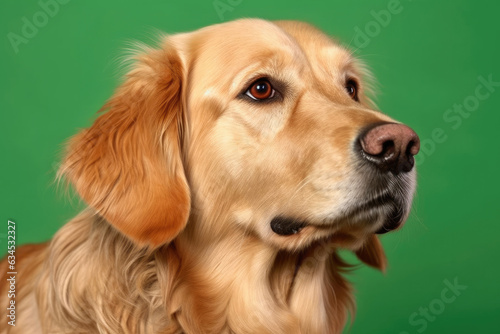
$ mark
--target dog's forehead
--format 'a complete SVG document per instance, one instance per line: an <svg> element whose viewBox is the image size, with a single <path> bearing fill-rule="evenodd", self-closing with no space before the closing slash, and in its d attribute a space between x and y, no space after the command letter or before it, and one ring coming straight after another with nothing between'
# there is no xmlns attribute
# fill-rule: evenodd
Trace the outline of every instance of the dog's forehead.
<svg viewBox="0 0 500 334"><path fill-rule="evenodd" d="M297 74L307 67L320 79L329 75L343 72L346 67L352 63L351 54L328 36L312 26L302 22L294 21L278 21L274 22L258 19L242 19L239 20L211 26L198 30L190 39L190 54L197 59L193 62L198 64L196 71L199 77L208 78L207 83L216 79L220 85L224 80L224 75L229 76L226 81L237 82L237 73L244 77L243 69L249 72L268 66L278 70L286 67Z"/></svg>
<svg viewBox="0 0 500 334"><path fill-rule="evenodd" d="M195 35L191 42L195 49L198 57L207 58L214 62L216 57L223 60L226 66L235 63L241 64L250 59L278 53L283 56L287 55L297 58L302 57L301 50L295 39L285 32L282 28L271 22L259 19L241 19L200 29Z"/></svg>
<svg viewBox="0 0 500 334"><path fill-rule="evenodd" d="M305 56L311 60L315 58L322 57L328 52L327 56L335 56L339 62L351 62L351 54L330 37L318 29L307 23L298 21L268 21L260 19L242 19L212 26L199 30L202 41L197 44L209 49L211 45L214 52L226 55L231 54L235 55L240 53L255 54L260 51L265 52L272 49L287 52L298 58Z"/></svg>
<svg viewBox="0 0 500 334"><path fill-rule="evenodd" d="M289 46L294 41L285 32L282 28L273 22L260 19L241 19L237 20L215 25L209 26L199 30L199 32L208 33L204 36L210 36L210 38L217 38L217 37L230 43L241 42L255 43L258 42L274 44L277 43L284 44Z"/></svg>
<svg viewBox="0 0 500 334"><path fill-rule="evenodd" d="M335 77L343 80L345 72L351 75L359 72L359 65L357 60L353 57L351 52L345 48L339 43L323 32L313 26L303 22L295 21L276 21L275 24L285 31L293 38L300 47L308 60L308 63L314 73L316 78L320 79L318 83L323 82L327 82L330 78Z"/></svg>

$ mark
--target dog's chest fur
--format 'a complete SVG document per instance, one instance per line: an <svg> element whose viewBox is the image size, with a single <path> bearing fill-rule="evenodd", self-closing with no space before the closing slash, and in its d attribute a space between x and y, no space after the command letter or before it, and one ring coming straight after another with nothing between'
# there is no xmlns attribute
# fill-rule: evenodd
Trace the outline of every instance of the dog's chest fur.
<svg viewBox="0 0 500 334"><path fill-rule="evenodd" d="M111 227L84 213L65 226L58 234L49 247L49 251L55 259L44 267L37 296L45 327L52 330L82 329L81 333L92 333L107 327L109 333L269 333L277 334L304 333L338 333L343 328L348 311L352 306L349 286L340 274L343 264L334 252L319 245L299 254L289 253L262 246L262 243L229 238L213 247L204 245L184 247L181 236L176 242L150 253L136 249ZM91 271L82 269L94 266L99 262L101 267ZM52 305L50 314L43 314L48 304Z"/></svg>

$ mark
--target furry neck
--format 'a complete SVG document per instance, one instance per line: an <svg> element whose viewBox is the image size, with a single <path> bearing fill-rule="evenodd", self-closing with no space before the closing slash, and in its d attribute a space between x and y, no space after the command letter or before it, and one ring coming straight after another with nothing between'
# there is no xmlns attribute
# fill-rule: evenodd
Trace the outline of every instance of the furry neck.
<svg viewBox="0 0 500 334"><path fill-rule="evenodd" d="M177 320L186 332L201 333L312 333L337 333L342 331L349 311L353 311L354 306L349 285L341 274L347 266L337 255L336 248L326 242L319 242L300 252L292 252L280 250L264 242L254 235L238 231L219 234L215 240L207 240L205 235L201 235L193 222L188 229L177 238L174 244L182 263L179 272L179 297L176 305L172 305Z"/></svg>

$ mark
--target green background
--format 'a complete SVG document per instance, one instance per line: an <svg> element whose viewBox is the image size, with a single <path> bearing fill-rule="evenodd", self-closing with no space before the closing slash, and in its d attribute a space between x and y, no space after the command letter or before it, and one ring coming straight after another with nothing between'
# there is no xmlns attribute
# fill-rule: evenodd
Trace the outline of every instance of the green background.
<svg viewBox="0 0 500 334"><path fill-rule="evenodd" d="M500 28L498 17L500 6L496 1L447 1L401 0L402 12L391 15L390 22L377 23L372 11L379 12L390 7L390 0L304 1L220 0L231 8L222 13L217 12L212 1L72 1L59 7L59 11L15 52L8 37L8 33L22 34L23 16L33 23L33 16L42 9L36 0L3 0L0 12L1 30L1 142L0 245L2 255L6 248L7 219L16 220L18 244L48 240L66 220L76 214L82 204L68 200L53 182L63 142L80 128L88 126L119 81L118 61L128 40L136 39L148 41L156 29L171 33L193 30L208 25L243 17L259 17L269 19L295 19L309 21L357 50L357 54L369 64L379 82L378 104L381 110L413 127L421 137L423 149L418 161L418 189L411 217L403 229L382 237L390 264L386 276L364 266L349 276L355 284L358 310L354 323L347 333L498 333L498 319L500 315L499 270L499 155L500 87L493 87L487 97L474 106L476 89L481 83L478 77L500 81L499 50ZM446 281L455 281L468 287L441 311L441 295ZM461 116L460 126L443 118L449 108L468 102L470 115ZM411 314L429 306L436 312L427 320L419 315L414 319L418 325L409 321ZM361 45L356 32L358 28L371 34L368 45ZM442 133L433 139L433 132Z"/></svg>

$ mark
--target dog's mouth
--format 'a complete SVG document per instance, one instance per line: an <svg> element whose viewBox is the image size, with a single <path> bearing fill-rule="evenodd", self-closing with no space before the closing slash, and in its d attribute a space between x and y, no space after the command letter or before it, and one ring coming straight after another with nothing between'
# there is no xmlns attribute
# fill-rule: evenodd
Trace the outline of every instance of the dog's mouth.
<svg viewBox="0 0 500 334"><path fill-rule="evenodd" d="M393 192L387 190L374 197L355 205L351 208L341 213L338 217L318 223L311 222L301 219L284 215L279 215L273 218L270 222L270 226L273 232L280 236L289 236L296 235L306 228L313 227L319 230L331 230L333 234L335 232L356 227L377 234L384 234L397 229L403 224L409 210L405 203L409 200L405 198L396 197Z"/></svg>

